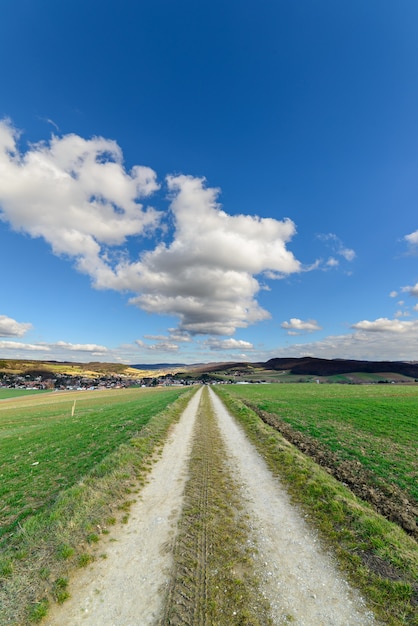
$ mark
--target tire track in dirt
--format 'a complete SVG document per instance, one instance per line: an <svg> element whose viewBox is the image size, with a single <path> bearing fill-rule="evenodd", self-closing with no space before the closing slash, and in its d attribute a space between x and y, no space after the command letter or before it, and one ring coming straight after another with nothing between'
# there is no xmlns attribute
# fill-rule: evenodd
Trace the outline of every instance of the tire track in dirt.
<svg viewBox="0 0 418 626"><path fill-rule="evenodd" d="M165 609L160 621L160 626L172 625L179 626L206 625L205 610L207 595L207 581L206 577L208 554L208 511L210 466L211 456L208 452L211 446L207 429L201 429L201 404L199 407L193 437L193 445L190 462L193 467L193 459L198 459L198 473L189 468L189 479L185 491L185 500L180 523L180 532L176 539L174 551L174 566L172 571Z"/></svg>
<svg viewBox="0 0 418 626"><path fill-rule="evenodd" d="M253 571L250 531L239 499L239 490L226 461L226 452L209 399L206 388L203 392L195 427L194 440L189 469L189 480L185 489L184 507L179 526L179 530L174 551L174 565L166 605L159 626L227 626L232 624L252 626L268 626L272 624L268 614L268 607L261 595Z"/></svg>
<svg viewBox="0 0 418 626"><path fill-rule="evenodd" d="M189 469L189 479L185 489L185 500L180 523L180 532L175 541L174 554L174 565L171 576L164 612L159 622L160 626L173 625L190 626L194 624L205 625L205 607L207 595L207 581L206 577L208 550L208 515L210 463L211 455L206 454L210 448L210 443L206 429L199 428L199 419L201 409L199 405L193 436L192 458L190 462L193 466L193 458L198 457L199 472L190 477L190 465Z"/></svg>

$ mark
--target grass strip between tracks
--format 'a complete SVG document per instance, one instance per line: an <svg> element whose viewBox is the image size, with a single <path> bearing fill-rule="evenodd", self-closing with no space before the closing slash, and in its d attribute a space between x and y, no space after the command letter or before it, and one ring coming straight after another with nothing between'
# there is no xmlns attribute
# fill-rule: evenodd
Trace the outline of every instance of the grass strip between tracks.
<svg viewBox="0 0 418 626"><path fill-rule="evenodd" d="M0 626L19 626L40 622L47 613L49 604L54 601L61 603L69 596L68 583L70 574L78 567L83 567L96 558L100 545L100 535L109 533L108 528L118 520L127 521L129 509L154 462L153 458L165 440L171 424L178 419L191 397L192 391L185 393L163 411L153 417L134 438L121 445L99 463L77 484L61 493L52 506L22 523L19 531L0 556Z"/></svg>
<svg viewBox="0 0 418 626"><path fill-rule="evenodd" d="M166 605L160 626L265 626L272 624L268 612L268 604L260 592L258 579L255 573L252 555L254 551L246 518L240 501L238 485L234 481L226 461L226 451L214 416L207 389L204 390L198 412L189 469L189 479L185 489L185 500L174 550L174 567Z"/></svg>
<svg viewBox="0 0 418 626"><path fill-rule="evenodd" d="M284 481L293 501L304 510L309 522L320 531L324 542L332 548L342 569L347 573L349 579L361 592L378 619L383 623L392 626L418 625L418 546L416 541L395 524L385 519L322 468L284 439L282 435L261 420L258 415L240 400L231 396L224 387L213 387L229 410L238 420L274 474Z"/></svg>

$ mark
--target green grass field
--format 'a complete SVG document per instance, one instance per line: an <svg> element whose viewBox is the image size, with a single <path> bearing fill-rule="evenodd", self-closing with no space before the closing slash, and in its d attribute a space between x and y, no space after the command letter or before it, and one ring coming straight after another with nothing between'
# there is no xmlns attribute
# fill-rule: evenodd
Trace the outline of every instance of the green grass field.
<svg viewBox="0 0 418 626"><path fill-rule="evenodd" d="M296 429L318 440L336 454L340 460L355 460L386 482L398 485L413 501L418 502L418 473L417 460L418 438L418 386L377 385L275 384L265 385L232 385L227 387L227 392L249 401L263 411L273 413Z"/></svg>
<svg viewBox="0 0 418 626"><path fill-rule="evenodd" d="M14 530L22 520L51 504L60 492L72 486L121 445L136 435L153 416L161 411L184 392L185 388L164 388L160 389L137 389L108 391L56 393L26 396L0 402L0 500L2 504L0 511L0 545Z"/></svg>
<svg viewBox="0 0 418 626"><path fill-rule="evenodd" d="M13 389L5 388L0 390L0 401L6 399L37 394L49 393L49 390L42 390L32 389L28 390L24 389Z"/></svg>

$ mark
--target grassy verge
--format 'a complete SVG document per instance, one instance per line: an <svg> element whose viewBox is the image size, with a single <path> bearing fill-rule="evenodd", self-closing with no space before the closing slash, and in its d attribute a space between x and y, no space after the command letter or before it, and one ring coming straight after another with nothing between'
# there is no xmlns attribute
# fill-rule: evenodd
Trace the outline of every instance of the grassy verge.
<svg viewBox="0 0 418 626"><path fill-rule="evenodd" d="M354 585L358 587L368 601L371 609L382 622L391 626L418 625L418 544L395 524L385 519L310 459L301 453L270 426L261 421L257 414L222 386L214 389L243 426L248 436L265 459L273 473L284 481L293 500L305 510L311 523L320 530L323 538L333 549L342 568Z"/></svg>
<svg viewBox="0 0 418 626"><path fill-rule="evenodd" d="M190 398L190 389L164 410L150 418L147 424L133 437L121 444L110 454L98 462L80 479L71 487L59 493L52 505L47 508L43 508L20 524L4 546L0 558L0 624L17 626L39 622L46 615L50 601L62 602L69 596L68 585L69 574L78 567L83 567L94 558L95 550L101 534L109 532L109 527L120 519L125 517L152 463L152 457L158 447L164 440L170 426L180 415Z"/></svg>
<svg viewBox="0 0 418 626"><path fill-rule="evenodd" d="M251 538L244 513L240 502L239 489L231 476L225 460L226 454L223 442L213 414L207 391L205 388L198 414L189 470L190 477L185 490L185 500L174 552L174 569L166 606L160 626L178 625L203 626L266 626L272 623L268 615L268 607L259 590L259 584L253 568Z"/></svg>

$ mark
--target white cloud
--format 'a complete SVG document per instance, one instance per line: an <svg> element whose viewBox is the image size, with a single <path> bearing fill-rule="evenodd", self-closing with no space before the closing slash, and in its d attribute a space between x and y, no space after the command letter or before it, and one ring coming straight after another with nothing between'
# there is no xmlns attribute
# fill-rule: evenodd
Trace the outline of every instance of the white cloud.
<svg viewBox="0 0 418 626"><path fill-rule="evenodd" d="M175 232L174 240L170 245L160 244L152 251L144 253L137 263L120 263L112 276L105 275L103 286L136 291L139 295L131 299L132 303L151 313L162 313L174 315L180 318L179 330L191 334L233 334L236 329L269 318L269 313L259 306L256 296L261 287L254 275L270 270L286 274L302 271L301 265L286 248L286 243L295 233L294 223L287 219L283 221L242 215L231 216L222 211L217 202L218 189L205 188L204 180L186 176L168 177L167 182L172 195L171 210L174 216Z"/></svg>
<svg viewBox="0 0 418 626"><path fill-rule="evenodd" d="M398 296L398 292L397 291L394 291L390 292L389 296L392 298L396 298Z"/></svg>
<svg viewBox="0 0 418 626"><path fill-rule="evenodd" d="M410 295L414 297L418 297L418 283L417 283L413 286L406 286L401 289L403 291L401 292L406 292Z"/></svg>
<svg viewBox="0 0 418 626"><path fill-rule="evenodd" d="M104 354L108 352L108 348L107 347L95 344L75 344L69 343L62 341L58 341L55 345L57 348L74 352L90 352L96 354Z"/></svg>
<svg viewBox="0 0 418 626"><path fill-rule="evenodd" d="M0 341L0 349L4 358L14 358L29 359L34 358L33 352L37 353L36 359L53 359L59 361L86 362L93 360L116 362L120 360L127 362L133 362L134 351L132 345L112 348L92 343L72 343L64 341L50 342L26 343L15 341Z"/></svg>
<svg viewBox="0 0 418 626"><path fill-rule="evenodd" d="M32 328L32 324L28 323L22 323L15 320L9 317L4 315L0 315L0 337L21 337L25 335L27 331Z"/></svg>
<svg viewBox="0 0 418 626"><path fill-rule="evenodd" d="M162 352L178 352L179 348L179 346L173 343L167 342L161 342L159 343L148 346L147 345L147 349L151 351Z"/></svg>
<svg viewBox="0 0 418 626"><path fill-rule="evenodd" d="M170 334L170 339L175 342L186 343L192 342L192 338L189 333L180 330L175 328L169 328L168 330Z"/></svg>
<svg viewBox="0 0 418 626"><path fill-rule="evenodd" d="M329 336L317 342L303 343L296 343L283 347L276 348L266 353L257 355L258 361L274 357L284 357L289 356L296 357L309 356L327 359L341 358L363 360L371 360L416 361L418 352L418 320L412 321L387 320L385 317L374 321L364 320L352 326L355 332L346 334Z"/></svg>
<svg viewBox="0 0 418 626"><path fill-rule="evenodd" d="M65 254L75 259L77 268L91 277L95 287L134 293L130 302L149 312L173 315L180 319L178 331L185 336L199 334L227 335L271 316L257 302L257 292L263 288L254 276L266 274L277 279L304 269L286 246L297 231L291 219L279 220L248 215L227 215L217 202L219 190L205 186L205 180L182 175L167 177L166 183L171 196L170 210L164 215L138 202L157 190L156 174L148 167L135 166L128 173L124 168L121 150L116 142L99 137L87 140L72 133L30 146L26 153L20 154L17 145L18 132L5 120L0 125L0 218L9 222L14 229L47 240L56 255ZM175 233L172 243L156 243L155 248L130 259L127 238L156 231L157 227L164 228L163 219L174 220Z"/></svg>
<svg viewBox="0 0 418 626"><path fill-rule="evenodd" d="M318 235L318 239L327 243L327 244L332 250L334 254L343 257L346 261L351 262L355 259L356 255L355 250L345 247L343 243L339 237L333 233L329 233L327 234L322 234ZM339 261L334 257L330 257L326 263L330 267L335 267L339 265Z"/></svg>
<svg viewBox="0 0 418 626"><path fill-rule="evenodd" d="M22 350L27 351L50 351L50 348L46 346L38 344L30 344L11 341L0 341L0 349L5 350L18 351Z"/></svg>
<svg viewBox="0 0 418 626"><path fill-rule="evenodd" d="M149 336L145 335L145 338L157 340L157 343L153 344L148 344L141 340L136 340L135 343L138 347L146 351L155 352L178 352L180 346L168 340L168 338L164 336Z"/></svg>
<svg viewBox="0 0 418 626"><path fill-rule="evenodd" d="M406 239L407 243L413 246L418 245L418 230L415 231L405 236L405 241Z"/></svg>
<svg viewBox="0 0 418 626"><path fill-rule="evenodd" d="M9 222L15 231L23 231L34 237L43 237L52 247L55 254L64 254L81 259L82 269L100 267L103 263L101 246L113 246L123 244L128 236L141 234L149 228L155 227L159 219L155 209L146 209L137 201L158 189L155 172L147 167L134 166L129 173L124 169L121 150L116 142L99 137L86 140L74 134L59 137L53 136L49 142L43 142L30 146L25 154L20 154L17 146L18 132L6 121L0 121L0 202L2 219Z"/></svg>
<svg viewBox="0 0 418 626"><path fill-rule="evenodd" d="M316 320L310 320L304 321L300 319L296 318L291 318L290 321L286 321L281 324L281 327L288 330L290 335L299 334L299 332L313 332L321 329L321 327Z"/></svg>
<svg viewBox="0 0 418 626"><path fill-rule="evenodd" d="M379 333L383 332L398 333L405 333L413 329L418 330L418 321L401 321L398 319L379 318L373 321L364 320L352 325L352 328L368 332L374 332Z"/></svg>
<svg viewBox="0 0 418 626"><path fill-rule="evenodd" d="M253 350L253 344L247 341L243 340L239 340L232 338L223 340L213 339L206 340L205 345L209 347L210 350L218 351L229 350Z"/></svg>
<svg viewBox="0 0 418 626"><path fill-rule="evenodd" d="M353 261L356 256L355 250L347 248L342 248L337 252L344 258L348 261Z"/></svg>

